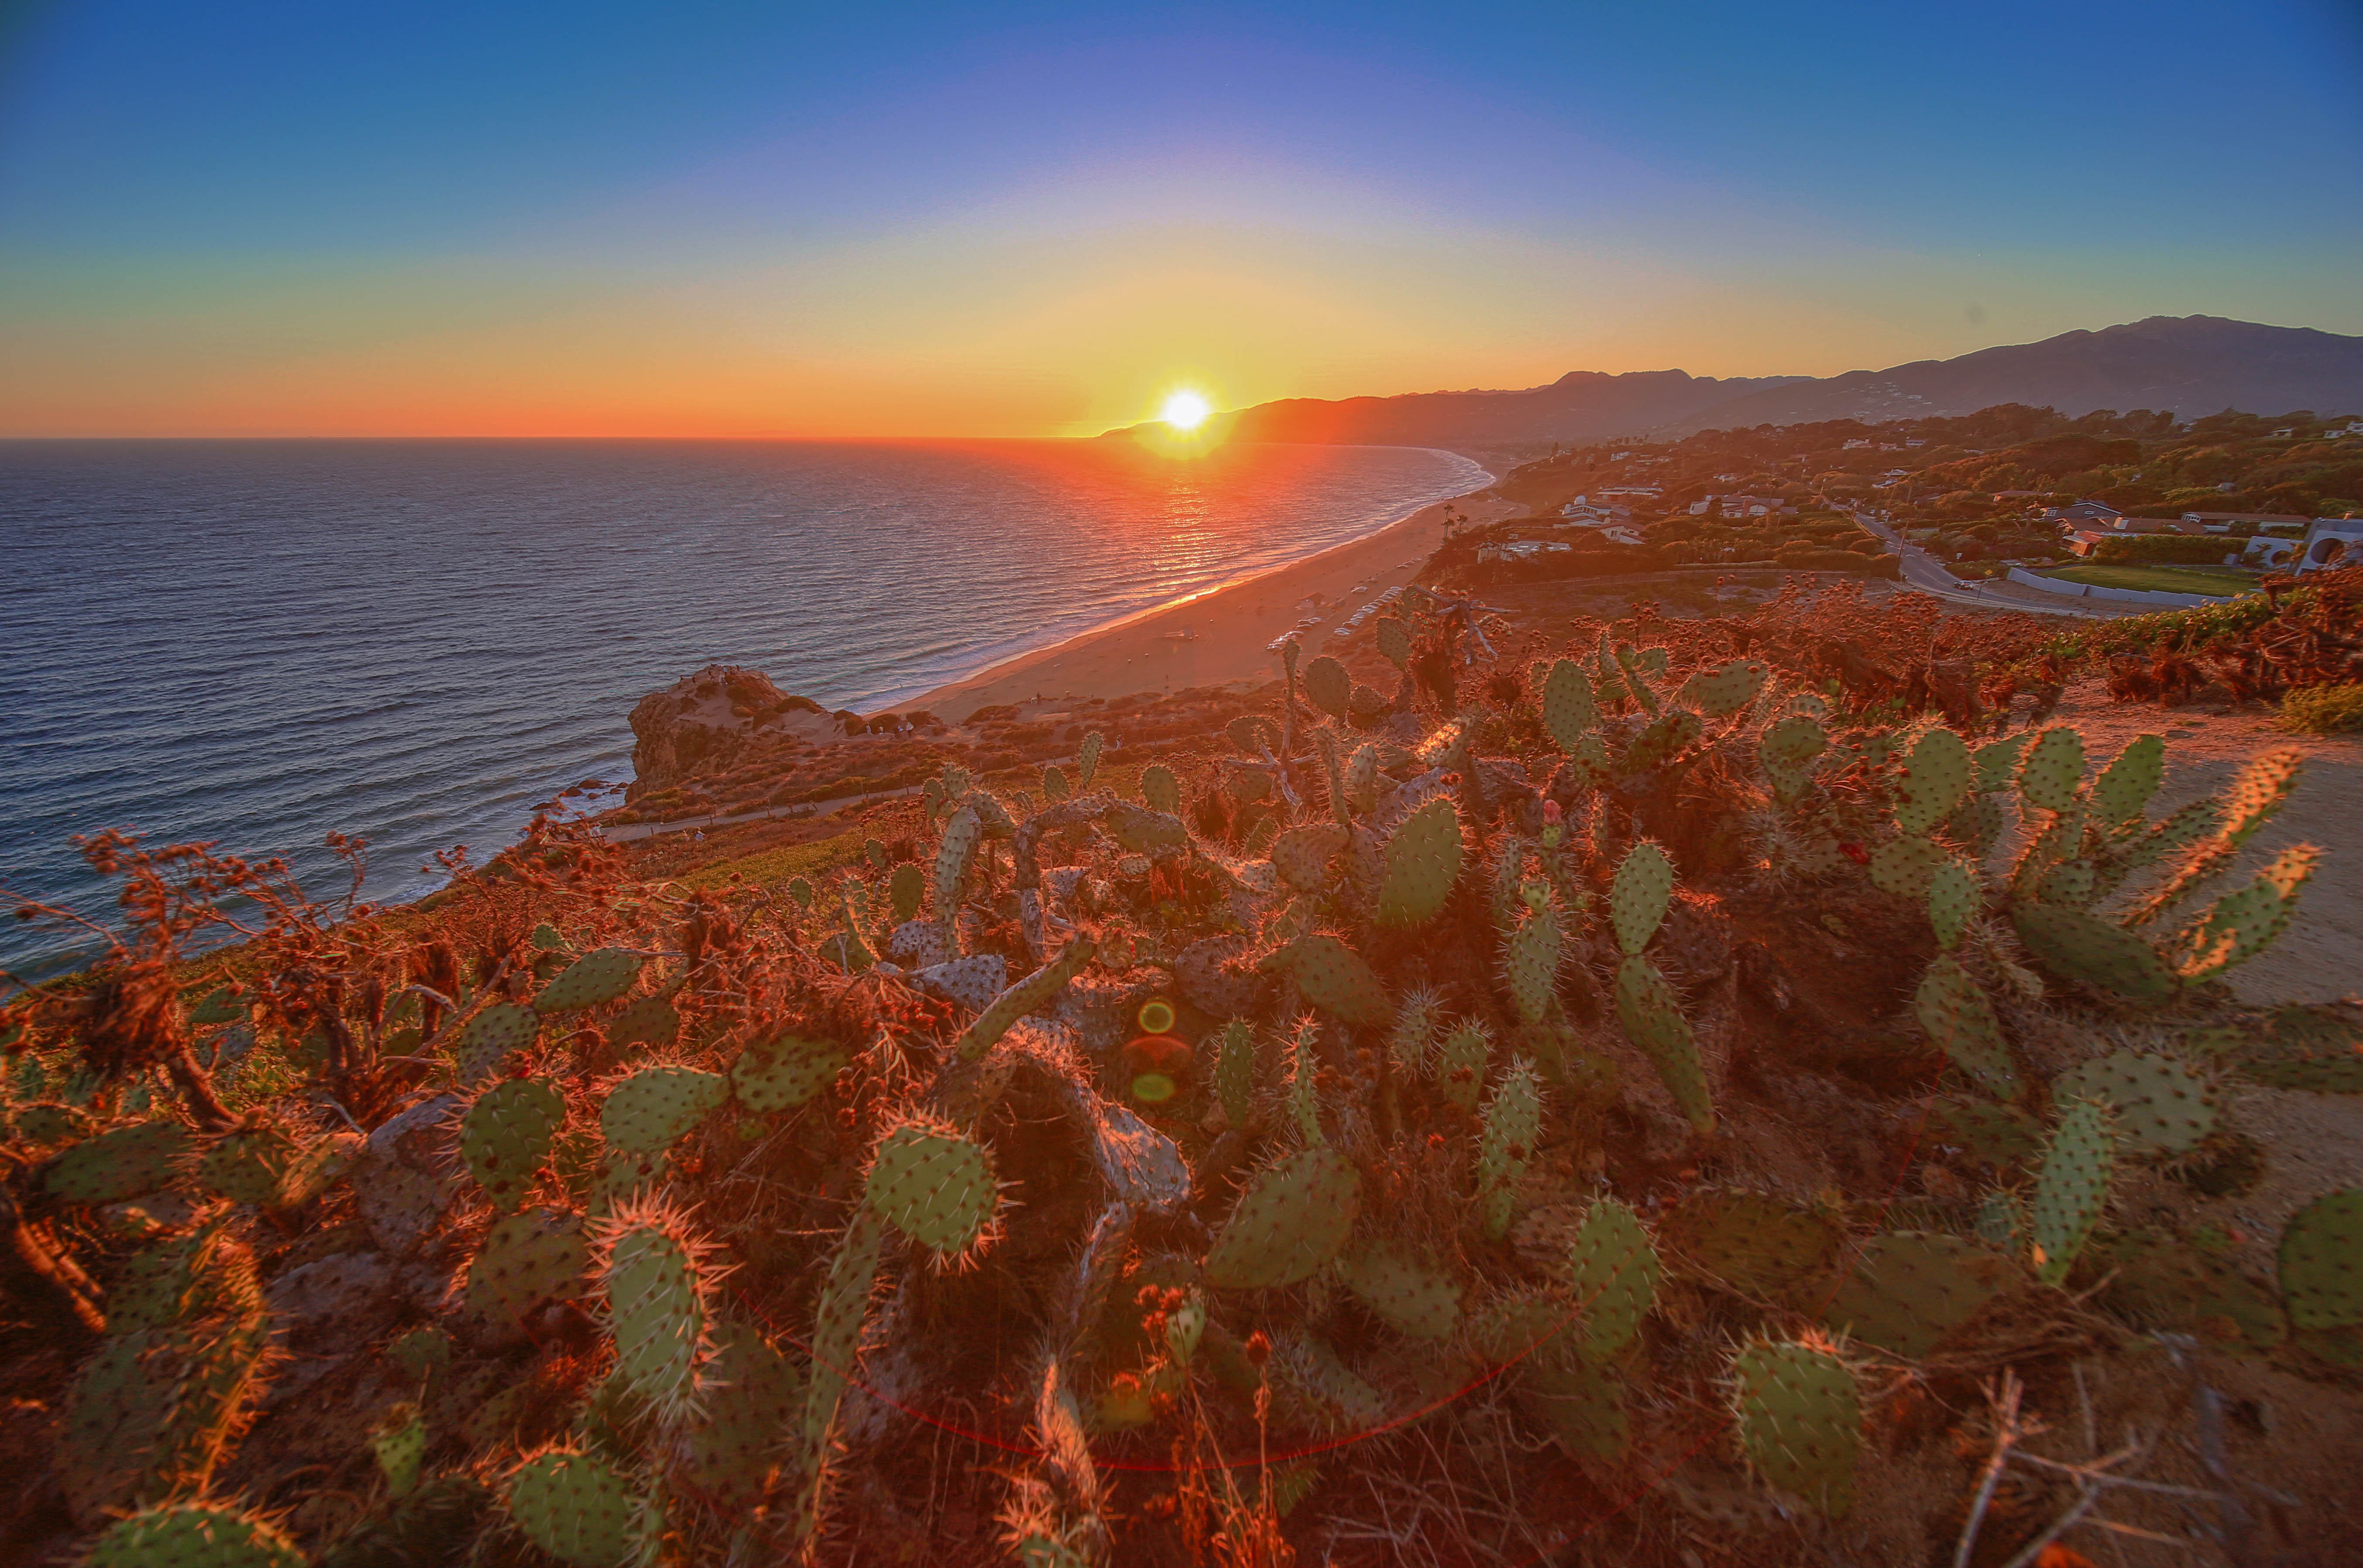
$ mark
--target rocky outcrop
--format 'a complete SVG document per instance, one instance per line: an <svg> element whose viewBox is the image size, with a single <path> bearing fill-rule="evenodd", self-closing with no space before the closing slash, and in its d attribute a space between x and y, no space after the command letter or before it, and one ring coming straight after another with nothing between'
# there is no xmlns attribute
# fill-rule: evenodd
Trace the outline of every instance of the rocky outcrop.
<svg viewBox="0 0 2363 1568"><path fill-rule="evenodd" d="M632 760L635 777L627 789L627 803L698 775L727 771L751 752L774 747L783 740L808 740L841 737L844 725L812 699L783 693L760 671L716 663L638 701L628 719L636 739Z"/></svg>

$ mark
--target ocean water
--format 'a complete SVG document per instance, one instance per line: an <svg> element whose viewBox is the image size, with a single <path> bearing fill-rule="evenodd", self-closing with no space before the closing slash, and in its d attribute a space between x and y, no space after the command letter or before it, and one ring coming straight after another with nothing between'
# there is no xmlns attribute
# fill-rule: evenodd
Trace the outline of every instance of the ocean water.
<svg viewBox="0 0 2363 1568"><path fill-rule="evenodd" d="M1473 462L1431 450L1243 444L1182 462L1121 442L305 441L0 441L0 887L105 917L110 892L84 872L68 837L111 826L289 861L316 896L339 887L322 837L333 828L372 840L371 898L408 896L441 880L422 871L432 850L465 842L481 856L511 842L533 804L585 777L627 778L632 703L704 663L739 662L832 707L883 707L1021 651L1358 536L1485 479ZM46 973L80 956L75 941L12 921L0 930L0 962L19 973Z"/></svg>

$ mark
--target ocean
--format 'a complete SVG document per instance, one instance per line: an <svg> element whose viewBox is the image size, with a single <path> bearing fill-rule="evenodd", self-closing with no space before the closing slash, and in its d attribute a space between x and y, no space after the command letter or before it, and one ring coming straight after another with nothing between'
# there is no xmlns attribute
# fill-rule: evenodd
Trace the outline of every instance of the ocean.
<svg viewBox="0 0 2363 1568"><path fill-rule="evenodd" d="M1470 460L1426 449L1240 444L1181 461L1120 440L862 442L498 440L0 441L0 887L107 917L111 892L84 871L69 836L115 826L165 842L204 838L248 857L284 856L316 897L341 890L323 837L333 828L372 840L369 898L406 898L438 884L428 853L464 841L481 857L510 842L535 803L583 778L628 778L632 703L710 662L746 664L829 706L873 710L1104 623L1357 537L1486 479ZM86 958L88 943L13 920L0 929L0 965L31 977Z"/></svg>

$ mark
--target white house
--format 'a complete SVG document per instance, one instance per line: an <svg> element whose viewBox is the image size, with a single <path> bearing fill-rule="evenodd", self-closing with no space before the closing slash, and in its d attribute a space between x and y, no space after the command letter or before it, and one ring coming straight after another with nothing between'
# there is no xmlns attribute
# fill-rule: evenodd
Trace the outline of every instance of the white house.
<svg viewBox="0 0 2363 1568"><path fill-rule="evenodd" d="M2247 539L2241 557L2243 564L2261 568L2281 568L2289 565L2301 550L2303 540L2258 535Z"/></svg>
<svg viewBox="0 0 2363 1568"><path fill-rule="evenodd" d="M2302 553L2295 567L2299 573L2338 566L2363 564L2363 518L2351 516L2339 518L2321 518L2313 524L2302 541Z"/></svg>

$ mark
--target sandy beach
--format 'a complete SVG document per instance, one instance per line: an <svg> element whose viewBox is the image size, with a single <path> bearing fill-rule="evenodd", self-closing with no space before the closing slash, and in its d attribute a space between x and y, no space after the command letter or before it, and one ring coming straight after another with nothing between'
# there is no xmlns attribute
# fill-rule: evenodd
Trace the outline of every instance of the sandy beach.
<svg viewBox="0 0 2363 1568"><path fill-rule="evenodd" d="M1455 506L1472 522L1484 523L1520 514L1517 504L1460 497L1431 504L1363 538L1015 658L897 705L898 710L926 710L955 723L984 706L1178 690L1275 678L1280 672L1279 656L1265 645L1303 618L1317 613L1320 618L1303 634L1309 649L1322 633L1386 588L1408 582L1441 541L1444 508Z"/></svg>

